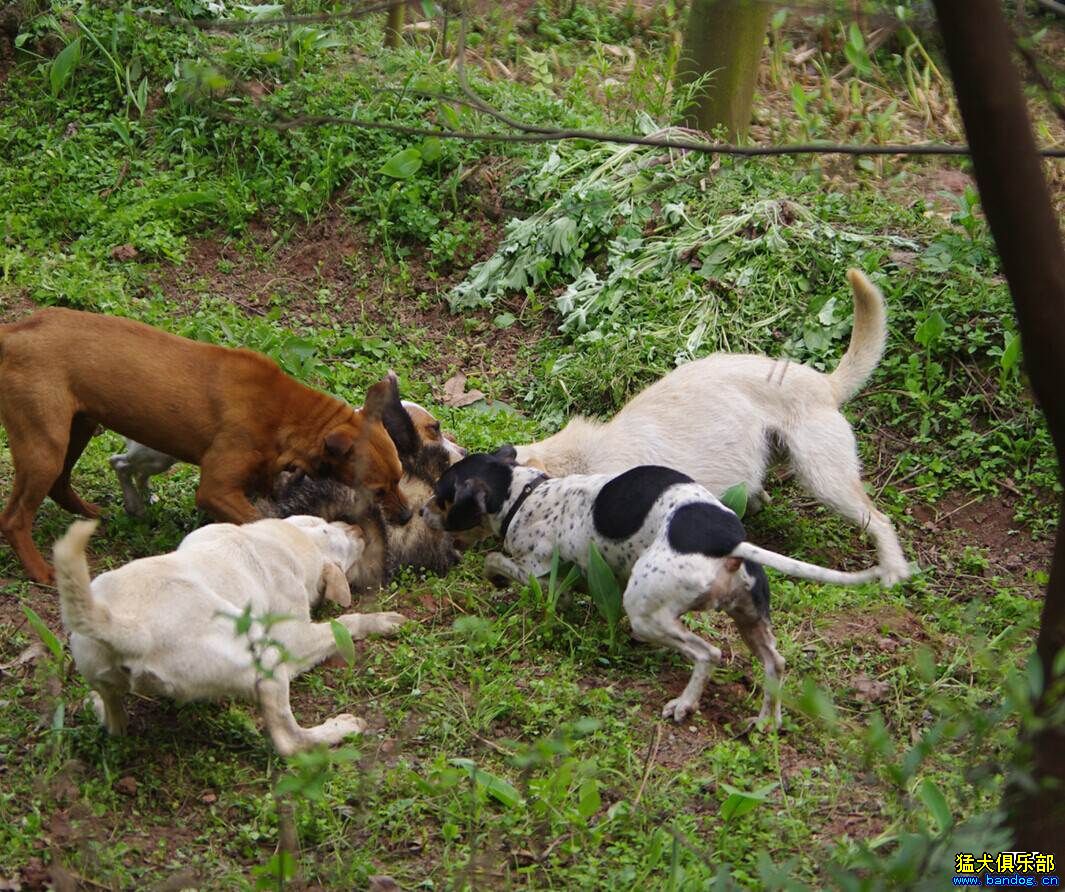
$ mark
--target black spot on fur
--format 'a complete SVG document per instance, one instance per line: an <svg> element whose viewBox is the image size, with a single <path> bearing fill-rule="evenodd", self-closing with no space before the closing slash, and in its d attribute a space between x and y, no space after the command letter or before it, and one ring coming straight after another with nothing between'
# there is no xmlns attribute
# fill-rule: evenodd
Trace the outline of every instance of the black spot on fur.
<svg viewBox="0 0 1065 892"><path fill-rule="evenodd" d="M668 528L668 542L676 552L684 554L700 553L710 557L723 557L731 553L735 547L745 540L746 536L743 525L734 513L718 505L708 502L695 502L681 506L671 516Z"/></svg>
<svg viewBox="0 0 1065 892"><path fill-rule="evenodd" d="M605 538L619 541L631 537L642 527L651 508L666 490L675 485L693 482L691 478L675 470L658 466L639 466L621 474L606 483L597 495L593 504L593 522L595 530Z"/></svg>
<svg viewBox="0 0 1065 892"><path fill-rule="evenodd" d="M744 560L744 566L748 574L753 578L754 582L751 591L752 600L759 614L764 618L768 618L770 613L770 594L767 576L762 566L749 560Z"/></svg>
<svg viewBox="0 0 1065 892"><path fill-rule="evenodd" d="M447 510L444 520L445 529L456 531L471 529L479 524L484 516L499 513L509 493L513 474L513 465L503 458L487 454L475 454L466 457L448 469L440 478L435 487L434 496L438 505Z"/></svg>

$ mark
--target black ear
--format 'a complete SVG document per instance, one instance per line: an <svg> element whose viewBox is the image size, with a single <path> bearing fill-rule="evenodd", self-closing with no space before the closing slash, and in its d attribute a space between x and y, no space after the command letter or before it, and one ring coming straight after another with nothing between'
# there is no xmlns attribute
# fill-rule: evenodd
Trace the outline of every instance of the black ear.
<svg viewBox="0 0 1065 892"><path fill-rule="evenodd" d="M516 448L510 444L501 445L493 454L492 452L493 457L512 465L517 463L517 458Z"/></svg>
<svg viewBox="0 0 1065 892"><path fill-rule="evenodd" d="M420 444L415 426L409 414L402 404L394 371L390 372L388 378L392 385L391 392L381 408L381 420L386 430L393 441L401 461L405 458L413 458L419 452Z"/></svg>
<svg viewBox="0 0 1065 892"><path fill-rule="evenodd" d="M444 525L447 530L457 531L470 529L478 525L487 513L487 492L483 481L476 479L468 479L459 484L456 488L454 501L446 517Z"/></svg>

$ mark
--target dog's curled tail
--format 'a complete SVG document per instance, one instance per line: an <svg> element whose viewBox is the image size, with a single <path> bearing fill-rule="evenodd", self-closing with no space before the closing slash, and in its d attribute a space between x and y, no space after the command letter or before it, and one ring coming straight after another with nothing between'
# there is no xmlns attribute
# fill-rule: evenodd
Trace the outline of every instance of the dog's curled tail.
<svg viewBox="0 0 1065 892"><path fill-rule="evenodd" d="M62 620L67 631L94 637L102 637L102 633L110 624L110 613L106 607L96 602L91 591L91 579L86 554L87 544L99 522L93 520L74 522L64 536L55 543L53 557L56 575L56 584L59 591Z"/></svg>
<svg viewBox="0 0 1065 892"><path fill-rule="evenodd" d="M766 549L761 548L748 542L742 542L731 552L730 556L749 560L777 570L788 575L824 583L842 585L851 585L879 581L881 577L879 567L874 567L862 571L848 572L835 570L797 560Z"/></svg>
<svg viewBox="0 0 1065 892"><path fill-rule="evenodd" d="M853 268L847 271L847 277L853 293L854 303L854 319L850 344L836 369L828 376L836 392L837 405L842 405L858 393L879 362L884 350L887 332L885 302L881 292L861 271Z"/></svg>

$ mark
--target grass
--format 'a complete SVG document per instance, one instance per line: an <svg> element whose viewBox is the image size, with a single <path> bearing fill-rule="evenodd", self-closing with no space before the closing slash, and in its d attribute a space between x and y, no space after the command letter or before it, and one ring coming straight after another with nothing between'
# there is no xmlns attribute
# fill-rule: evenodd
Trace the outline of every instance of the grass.
<svg viewBox="0 0 1065 892"><path fill-rule="evenodd" d="M271 859L283 822L274 791L278 777L290 777L301 881L327 888L364 888L373 874L391 874L405 888L780 888L787 877L812 887L845 886L848 875L885 889L942 883L963 843L993 852L991 825L1025 711L1026 672L1060 488L1046 430L1025 389L1007 292L974 196L928 186L944 168L912 160L843 168L816 161L733 161L635 151L604 171L616 150L583 143L522 147L417 140L332 126L279 132L215 121L218 105L252 115L301 109L423 124L471 114L423 95L455 92L454 75L423 37L394 53L381 52L377 21L295 32L186 35L110 9L61 4L27 25L22 57L0 88L0 308L5 319L49 303L130 316L187 336L265 351L298 377L353 401L389 367L473 449L531 440L578 411L603 416L678 362L719 349L756 350L832 368L848 339L850 306L842 271L854 264L876 274L890 304L889 350L865 392L849 407L878 504L890 513L923 573L898 590L842 589L773 579L774 625L788 668L783 732L743 734L759 703L761 676L721 617L690 618L727 655L695 719L676 727L657 713L688 677L681 658L611 635L591 599L580 592L549 606L531 588L495 590L480 579L481 550L442 580L407 576L365 602L416 618L396 639L359 647L354 667L324 666L294 685L298 717L305 724L345 710L368 716L374 731L330 760L277 760L246 705L135 703L132 736L110 741L80 705L88 691L69 663L44 656L3 670L0 716L0 878L18 874L28 889L51 869L106 888L140 888L191 870L208 889L268 886L289 866ZM539 4L522 20L500 7L478 20L471 41L474 85L497 106L531 121L652 129L669 122L675 10ZM880 140L951 135L949 92L910 42L865 57L848 31L828 22L828 48L801 65L788 59L816 40L821 23L775 18L756 117L766 139L850 135ZM203 520L193 508L196 469L181 466L160 482L146 522L126 518L106 458L121 442L109 433L92 442L75 474L79 491L107 508L107 523L92 545L96 571L172 548ZM748 523L754 541L829 565L863 565L871 544L784 479L774 480L773 503ZM0 550L0 665L13 660L36 639L21 608L29 606L60 632L55 592L28 585L7 548ZM455 411L436 403L443 380L457 369L499 402ZM55 90L47 44L81 38L81 58ZM38 515L37 541L54 541L70 518L49 502ZM10 488L11 460L0 432L0 491ZM478 274L496 260L491 287L472 287ZM905 97L888 115L886 93ZM855 77L832 77L850 60Z"/></svg>

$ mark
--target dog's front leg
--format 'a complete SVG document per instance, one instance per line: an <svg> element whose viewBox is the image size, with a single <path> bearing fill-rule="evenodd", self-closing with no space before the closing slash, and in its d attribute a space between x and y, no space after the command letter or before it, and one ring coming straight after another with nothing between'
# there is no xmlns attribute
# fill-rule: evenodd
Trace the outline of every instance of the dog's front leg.
<svg viewBox="0 0 1065 892"><path fill-rule="evenodd" d="M298 725L292 712L289 697L289 676L285 667L279 667L271 678L259 680L256 684L256 692L266 728L278 753L286 757L323 743L330 746L337 744L350 734L362 733L366 726L365 721L350 714L339 715L311 728L304 728Z"/></svg>
<svg viewBox="0 0 1065 892"><path fill-rule="evenodd" d="M529 581L530 576L543 576L549 571L549 567L543 567L536 559L517 561L499 552L491 552L486 556L484 566L484 576L496 585L505 586L508 582L513 581L523 585Z"/></svg>

